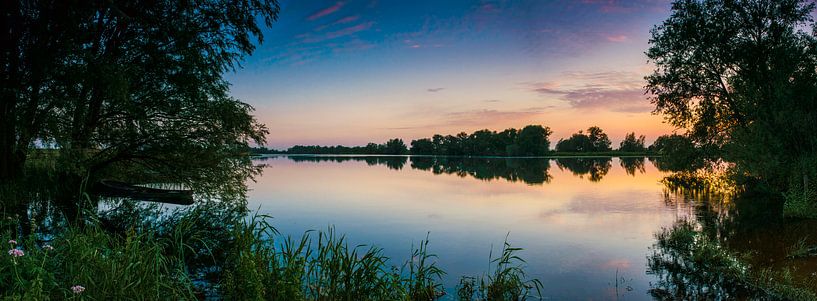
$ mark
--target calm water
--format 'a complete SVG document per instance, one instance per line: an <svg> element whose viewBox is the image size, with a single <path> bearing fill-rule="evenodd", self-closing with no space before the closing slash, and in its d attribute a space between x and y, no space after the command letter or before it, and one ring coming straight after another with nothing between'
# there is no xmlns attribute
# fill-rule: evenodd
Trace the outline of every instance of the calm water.
<svg viewBox="0 0 817 301"><path fill-rule="evenodd" d="M655 278L646 273L646 257L654 240L654 233L690 211L672 204L659 180L665 176L649 160L608 158L590 159L455 159L362 157L295 157L277 156L255 161L264 165L263 174L250 183L249 207L274 217L274 224L284 234L298 236L308 229L325 229L332 224L354 244L376 244L398 264L410 257L411 247L430 233L430 250L439 256L438 265L449 273L443 283L450 292L461 275L478 275L487 270L490 250L500 248L507 234L511 244L526 249L520 254L527 262L529 276L541 279L544 286L543 294L546 298L596 300L618 299L635 300L650 299L647 292ZM619 288L616 292L616 275L619 275Z"/></svg>

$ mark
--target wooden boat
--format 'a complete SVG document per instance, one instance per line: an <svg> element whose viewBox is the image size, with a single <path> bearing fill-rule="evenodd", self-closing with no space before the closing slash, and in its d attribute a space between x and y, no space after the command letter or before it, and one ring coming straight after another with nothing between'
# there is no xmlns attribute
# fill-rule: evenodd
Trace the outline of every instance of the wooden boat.
<svg viewBox="0 0 817 301"><path fill-rule="evenodd" d="M128 198L139 201L146 201L157 202L181 205L190 205L194 203L191 190L181 190L163 189L140 186L118 181L108 180L102 180L94 185L93 192L98 195L108 197L115 197Z"/></svg>

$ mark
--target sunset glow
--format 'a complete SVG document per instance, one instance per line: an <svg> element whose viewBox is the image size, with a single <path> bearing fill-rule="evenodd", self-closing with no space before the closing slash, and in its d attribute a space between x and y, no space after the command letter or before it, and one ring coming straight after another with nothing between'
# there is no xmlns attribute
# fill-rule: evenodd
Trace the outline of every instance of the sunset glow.
<svg viewBox="0 0 817 301"><path fill-rule="evenodd" d="M659 135L672 132L672 128L651 112L653 107L643 92L643 79L652 69L643 53L648 46L649 29L669 15L669 3L665 1L425 1L403 2L362 0L358 1L283 1L280 20L265 32L265 41L237 72L228 76L234 96L255 106L257 118L269 127L268 146L282 148L297 144L358 145L396 137L409 140L436 134L453 134L486 128L496 130L533 124L547 125L554 131L551 142L596 124L606 130L615 146L628 131L646 135L648 144Z"/></svg>

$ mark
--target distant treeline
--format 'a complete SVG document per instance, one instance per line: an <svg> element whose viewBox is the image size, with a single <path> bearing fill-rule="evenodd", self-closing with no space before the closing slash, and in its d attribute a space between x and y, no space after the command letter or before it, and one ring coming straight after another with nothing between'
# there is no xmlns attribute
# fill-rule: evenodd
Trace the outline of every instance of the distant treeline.
<svg viewBox="0 0 817 301"><path fill-rule="evenodd" d="M469 135L464 132L454 135L435 135L430 138L423 138L411 141L411 154L420 155L470 156L543 156L548 154L550 145L549 137L552 133L549 128L538 125L529 125L519 130L510 128L501 132L491 131L487 129L476 131Z"/></svg>
<svg viewBox="0 0 817 301"><path fill-rule="evenodd" d="M401 155L468 156L487 156L520 157L586 153L611 155L624 154L664 154L677 148L685 149L694 146L686 137L678 135L664 135L657 138L653 145L646 147L644 135L637 136L634 132L626 135L617 149L613 149L608 135L599 127L593 126L584 131L580 131L565 139L561 139L556 143L555 152L551 150L549 137L552 133L549 127L538 125L529 125L520 129L510 128L499 132L486 129L476 131L470 134L463 132L456 135L435 135L430 138L422 138L411 141L410 148L399 138L392 139L382 144L370 143L365 146L307 146L297 145L285 150L268 149L264 147L251 149L254 154L308 154Z"/></svg>
<svg viewBox="0 0 817 301"><path fill-rule="evenodd" d="M255 154L340 154L344 155L348 154L399 155L409 154L409 151L402 139L396 138L388 141L382 144L370 143L365 146L353 146L351 147L339 145L335 146L326 146L310 145L312 146L297 145L284 150L267 149L266 147L252 148L251 152Z"/></svg>

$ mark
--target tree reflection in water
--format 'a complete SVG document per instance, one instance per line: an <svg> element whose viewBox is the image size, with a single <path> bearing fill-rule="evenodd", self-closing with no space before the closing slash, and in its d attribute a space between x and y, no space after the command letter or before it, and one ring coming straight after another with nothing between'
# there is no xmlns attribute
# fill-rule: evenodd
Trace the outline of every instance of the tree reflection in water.
<svg viewBox="0 0 817 301"><path fill-rule="evenodd" d="M635 176L636 173L643 174L646 172L645 165L644 166L645 161L645 157L619 157L620 166L623 168L628 175Z"/></svg>
<svg viewBox="0 0 817 301"><path fill-rule="evenodd" d="M795 299L812 300L817 297L813 292L817 290L812 273L817 265L815 258L791 258L792 247L814 245L817 241L808 235L817 232L817 222L806 220L794 220L781 218L782 200L780 195L754 189L732 190L724 193L700 182L691 180L692 185L684 186L685 182L665 181L664 198L667 205L678 209L681 216L672 227L658 231L655 236L656 240L648 256L647 273L658 277L649 292L654 298L661 300L721 300L744 299L783 300ZM669 177L690 177L688 172L684 176L674 175Z"/></svg>
<svg viewBox="0 0 817 301"><path fill-rule="evenodd" d="M327 156L302 155L295 156L289 155L288 159L297 162L337 162L362 161L370 165L386 165L389 169L400 170L410 160L411 169L429 171L435 174L450 174L462 177L470 177L486 181L501 179L512 182L520 181L530 185L538 185L551 182L552 177L548 172L550 165L549 159L480 157L476 158L472 157L419 156ZM258 160L265 160L265 157Z"/></svg>
<svg viewBox="0 0 817 301"><path fill-rule="evenodd" d="M560 158L556 159L557 165L560 169L566 169L570 171L575 175L583 178L586 174L591 182L599 182L609 171L612 166L612 157L580 157L578 158Z"/></svg>

